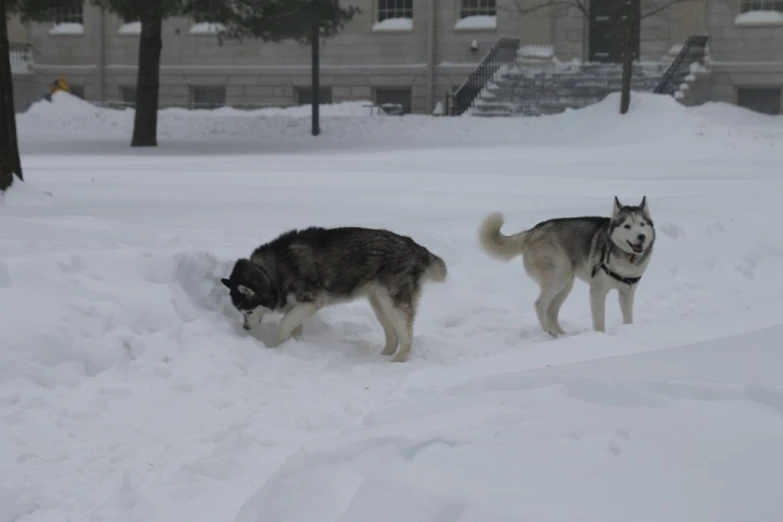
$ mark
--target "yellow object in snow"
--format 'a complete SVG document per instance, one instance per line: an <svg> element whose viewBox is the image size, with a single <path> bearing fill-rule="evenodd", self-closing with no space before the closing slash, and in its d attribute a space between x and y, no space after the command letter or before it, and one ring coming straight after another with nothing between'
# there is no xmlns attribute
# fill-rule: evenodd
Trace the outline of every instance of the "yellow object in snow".
<svg viewBox="0 0 783 522"><path fill-rule="evenodd" d="M58 76L52 83L50 87L50 93L53 94L58 91L62 91L70 93L70 89L69 85L63 76Z"/></svg>

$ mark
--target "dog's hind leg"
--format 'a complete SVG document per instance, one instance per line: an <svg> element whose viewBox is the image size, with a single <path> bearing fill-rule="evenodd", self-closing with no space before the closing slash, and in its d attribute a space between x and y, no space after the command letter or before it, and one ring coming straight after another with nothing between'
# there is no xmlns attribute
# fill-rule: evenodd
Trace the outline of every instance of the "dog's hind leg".
<svg viewBox="0 0 783 522"><path fill-rule="evenodd" d="M618 289L619 301L623 320L623 324L633 324L633 309L635 290L636 286L625 286Z"/></svg>
<svg viewBox="0 0 783 522"><path fill-rule="evenodd" d="M552 300L549 305L548 314L549 323L558 335L563 335L566 333L559 324L558 318L560 309L572 290L575 278L572 276L565 286Z"/></svg>
<svg viewBox="0 0 783 522"><path fill-rule="evenodd" d="M550 311L553 303L556 298L566 287L572 279L567 276L560 276L559 273L553 273L540 280L540 286L541 288L539 296L534 303L537 317L542 328L554 338L559 334L558 329L552 321Z"/></svg>
<svg viewBox="0 0 783 522"><path fill-rule="evenodd" d="M404 362L409 359L412 346L413 336L413 327L418 301L418 289L407 298L403 298L381 299L380 302L383 310L397 336L399 344L397 351L392 361L395 362Z"/></svg>
<svg viewBox="0 0 783 522"><path fill-rule="evenodd" d="M314 315L318 311L319 307L314 303L301 303L296 305L287 312L281 320L278 327L278 337L276 343L272 346L277 346L288 340L296 330L300 329L305 321Z"/></svg>
<svg viewBox="0 0 783 522"><path fill-rule="evenodd" d="M384 355L393 355L398 345L398 337L389 319L386 315L381 304L381 299L378 295L372 294L369 297L370 304L375 314L383 329L385 337L385 344L381 353ZM388 301L388 295L386 298Z"/></svg>

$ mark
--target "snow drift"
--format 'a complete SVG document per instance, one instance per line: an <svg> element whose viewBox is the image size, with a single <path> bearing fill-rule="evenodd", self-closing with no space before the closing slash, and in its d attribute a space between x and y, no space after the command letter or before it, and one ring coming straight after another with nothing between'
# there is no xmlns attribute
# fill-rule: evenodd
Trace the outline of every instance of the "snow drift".
<svg viewBox="0 0 783 522"><path fill-rule="evenodd" d="M132 112L101 109L59 93L20 117L26 180L5 195L0 211L0 521L63 522L218 520L244 522L355 522L395 520L485 522L569 520L726 522L773 519L782 509L775 475L781 467L780 323L783 316L783 235L780 210L783 121L719 104L688 110L667 98L638 94L630 116L617 116L615 100L549 118L491 121L469 118L377 117L351 106L332 106L324 119L325 139L308 137L309 123L302 111L161 111L162 150L128 150ZM303 340L267 350L278 317L271 317L250 334L245 333L219 282L234 260L284 230L313 224L387 227L411 236L448 261L450 282L424 290L411 361L395 366L379 354L384 336L368 304L359 302L324 310L305 325ZM621 326L615 299L607 301L607 334L591 332L587 288L580 282L562 310L565 338L552 341L538 327L532 304L538 290L518 262L496 263L476 246L476 228L488 211L503 210L510 230L556 216L607 215L615 195L632 202L647 194L658 232L653 261L638 290L634 326Z"/></svg>
<svg viewBox="0 0 783 522"><path fill-rule="evenodd" d="M434 117L420 115L394 116L376 115L367 106L369 102L350 102L323 106L322 113L324 134L315 141L322 144L376 145L380 143L418 145L469 143L480 144L513 142L526 145L607 146L631 145L646 147L688 142L691 149L712 149L725 147L750 131L755 139L747 140L753 148L777 146L781 125L779 117L770 117L722 104L711 104L696 108L686 108L668 96L633 92L631 112L624 116L618 114L619 94L611 94L598 104L546 118L509 118L501 119ZM160 141L254 142L260 146L272 144L312 143L308 106L244 111L227 108L204 110L165 109L160 112L158 129ZM23 142L54 135L71 142L128 138L132 130L133 110L100 108L66 93L58 92L51 101L39 101L18 119ZM736 128L740 120L745 129Z"/></svg>

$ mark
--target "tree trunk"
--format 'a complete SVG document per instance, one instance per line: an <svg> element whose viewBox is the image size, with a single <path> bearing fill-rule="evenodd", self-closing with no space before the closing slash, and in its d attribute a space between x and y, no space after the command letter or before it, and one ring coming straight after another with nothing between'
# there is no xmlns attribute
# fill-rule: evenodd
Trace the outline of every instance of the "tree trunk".
<svg viewBox="0 0 783 522"><path fill-rule="evenodd" d="M312 128L311 132L314 137L320 135L320 55L320 28L317 19L312 22L311 47L311 57L312 61L311 76L312 100Z"/></svg>
<svg viewBox="0 0 783 522"><path fill-rule="evenodd" d="M162 17L158 15L142 15L141 20L141 31L139 47L135 117L131 147L152 147L157 146L157 124L159 101L159 90L160 62L162 47Z"/></svg>
<svg viewBox="0 0 783 522"><path fill-rule="evenodd" d="M624 115L629 111L630 106L632 79L633 67L633 63L636 57L636 28L639 21L640 14L637 9L637 0L626 0L626 35L624 43L623 61L621 91L621 100L620 113Z"/></svg>
<svg viewBox="0 0 783 522"><path fill-rule="evenodd" d="M13 183L15 175L22 180L22 171L18 145L13 92L13 82L10 59L10 48L7 27L7 15L5 5L5 0L0 0L0 146L0 192L6 191Z"/></svg>

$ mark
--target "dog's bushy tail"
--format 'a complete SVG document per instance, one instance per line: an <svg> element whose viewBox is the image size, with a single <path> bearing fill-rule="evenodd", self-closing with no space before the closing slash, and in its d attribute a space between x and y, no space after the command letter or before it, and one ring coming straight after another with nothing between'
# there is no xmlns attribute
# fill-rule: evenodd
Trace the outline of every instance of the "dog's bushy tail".
<svg viewBox="0 0 783 522"><path fill-rule="evenodd" d="M509 261L521 253L527 238L527 231L509 236L502 234L501 229L504 223L504 215L498 211L487 216L484 220L479 230L479 242L485 252L492 257L500 260Z"/></svg>
<svg viewBox="0 0 783 522"><path fill-rule="evenodd" d="M429 252L429 263L424 273L424 279L428 281L437 282L441 282L445 280L448 274L447 266L444 260L438 256Z"/></svg>

